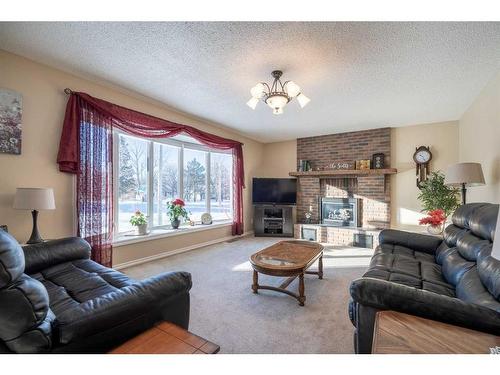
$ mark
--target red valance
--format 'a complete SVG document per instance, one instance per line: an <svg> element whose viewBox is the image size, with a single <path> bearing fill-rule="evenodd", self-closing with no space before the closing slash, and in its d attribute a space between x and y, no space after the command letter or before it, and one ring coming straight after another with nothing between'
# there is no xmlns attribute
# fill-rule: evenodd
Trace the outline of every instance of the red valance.
<svg viewBox="0 0 500 375"><path fill-rule="evenodd" d="M106 128L107 130L117 128L129 134L149 138L163 138L172 137L182 133L187 134L201 143L214 149L227 150L232 150L233 156L234 216L233 223L233 234L243 234L243 203L242 190L244 186L244 175L242 143L237 141L225 138L202 131L191 126L176 123L117 105L80 92L72 92L68 100L57 160L60 171L78 174L84 161L80 147L83 122L86 126ZM104 162L112 162L112 152L107 152ZM96 132L92 137L102 133Z"/></svg>
<svg viewBox="0 0 500 375"><path fill-rule="evenodd" d="M236 151L237 166L236 171L240 182L244 188L244 178L242 148L243 143L204 132L191 126L176 123L130 109L96 98L84 93L73 92L68 101L57 162L62 172L77 173L77 167L79 158L77 149L78 137L78 129L80 121L80 113L83 107L89 110L98 112L100 116L107 118L111 121L112 126L133 135L151 138L163 138L172 137L182 133L189 135L203 144L216 149L227 150L231 149Z"/></svg>

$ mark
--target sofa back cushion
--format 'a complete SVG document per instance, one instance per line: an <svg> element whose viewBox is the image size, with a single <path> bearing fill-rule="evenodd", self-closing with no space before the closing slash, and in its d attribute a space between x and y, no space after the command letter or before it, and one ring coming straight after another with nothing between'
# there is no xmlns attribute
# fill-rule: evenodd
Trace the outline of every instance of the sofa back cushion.
<svg viewBox="0 0 500 375"><path fill-rule="evenodd" d="M456 287L456 293L457 297L466 301L478 304L500 311L500 261L491 257L492 246L498 213L499 205L484 203L473 203L461 206L457 209L452 218L453 223L445 229L444 240L436 253L436 262L442 266L443 274L446 280Z"/></svg>
<svg viewBox="0 0 500 375"><path fill-rule="evenodd" d="M494 204L484 203L473 203L460 206L455 212L452 217L452 224L447 227L444 232L444 242L437 251L437 260L440 264L444 263L446 256L443 257L441 253L448 253L450 249L456 249L460 256L466 260L472 262L476 262L481 251L492 244L495 229L499 206Z"/></svg>
<svg viewBox="0 0 500 375"><path fill-rule="evenodd" d="M469 227L472 233L476 236L483 239L493 242L497 222L499 206L498 204L486 204L479 207L475 210L471 214L469 221Z"/></svg>
<svg viewBox="0 0 500 375"><path fill-rule="evenodd" d="M23 249L26 261L25 270L26 274L33 274L50 267L58 264L81 259L90 259L91 248L88 242L81 238L77 237L70 237L61 239L53 240L37 244L24 246Z"/></svg>
<svg viewBox="0 0 500 375"><path fill-rule="evenodd" d="M52 344L52 322L55 320L53 314L49 313L49 298L46 290L41 283L25 274L23 274L6 288L0 289L0 338L7 347L12 351L18 353L36 353L49 351Z"/></svg>
<svg viewBox="0 0 500 375"><path fill-rule="evenodd" d="M0 228L0 289L5 287L21 276L24 271L25 265L25 258L22 249L16 240L9 234Z"/></svg>
<svg viewBox="0 0 500 375"><path fill-rule="evenodd" d="M483 284L489 292L498 301L500 301L500 260L496 259L491 256L491 251L492 247L490 245L489 250L485 249L480 255L477 264L478 271L480 279Z"/></svg>
<svg viewBox="0 0 500 375"><path fill-rule="evenodd" d="M0 229L0 338L2 344L14 352L23 353L34 353L48 351L51 347L52 322L54 318L49 309L49 299L46 288L38 281L23 273L25 266L25 260L22 248L12 236Z"/></svg>

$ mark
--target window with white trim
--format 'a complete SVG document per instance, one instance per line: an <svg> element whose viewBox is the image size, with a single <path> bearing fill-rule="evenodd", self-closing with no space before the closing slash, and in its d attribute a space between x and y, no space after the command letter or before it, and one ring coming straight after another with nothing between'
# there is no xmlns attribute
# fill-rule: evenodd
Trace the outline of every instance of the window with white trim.
<svg viewBox="0 0 500 375"><path fill-rule="evenodd" d="M232 176L233 157L231 151L215 150L198 143L190 137L180 136L164 139L149 139L131 136L116 131L114 135L114 160L119 161L115 164L114 175L115 195L114 204L115 234L126 234L134 229L128 220L139 210L147 216L150 229L161 228L168 229L171 224L166 212L166 203L177 198L183 199L190 214L190 219L200 224L202 214L206 212L210 213L214 222L230 221L233 215L232 198L233 191Z"/></svg>

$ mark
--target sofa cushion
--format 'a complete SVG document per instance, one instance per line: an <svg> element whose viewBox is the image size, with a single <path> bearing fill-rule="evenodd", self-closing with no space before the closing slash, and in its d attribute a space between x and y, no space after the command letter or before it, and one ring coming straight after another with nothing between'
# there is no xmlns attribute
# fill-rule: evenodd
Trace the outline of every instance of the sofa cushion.
<svg viewBox="0 0 500 375"><path fill-rule="evenodd" d="M496 228L496 224L498 216L499 204L487 204L481 207L480 207L474 211L469 221L469 227L472 233L478 237L492 242L494 238L494 233Z"/></svg>
<svg viewBox="0 0 500 375"><path fill-rule="evenodd" d="M465 273L456 287L456 297L468 303L472 303L486 307L496 311L500 313L500 304L485 287L480 278L477 267L475 266Z"/></svg>
<svg viewBox="0 0 500 375"><path fill-rule="evenodd" d="M61 314L65 311L78 306L79 304L89 300L118 290L122 288L133 284L134 281L125 275L112 269L105 267L87 259L80 259L74 261L57 264L32 275L31 276L41 282L45 287L49 295L50 303L50 307L56 316Z"/></svg>
<svg viewBox="0 0 500 375"><path fill-rule="evenodd" d="M16 281L7 287L0 290L0 338L10 350L22 353L31 353L49 350L51 345L51 323L53 320L53 314L49 312L49 298L45 289L41 283L25 274L22 274Z"/></svg>
<svg viewBox="0 0 500 375"><path fill-rule="evenodd" d="M460 239L469 232L469 229L465 228L461 228L457 226L453 225L450 225L445 228L444 233L444 244L446 244L448 248L449 247L455 247L459 239ZM440 250L443 246L443 242L438 248L437 253L439 253L439 248Z"/></svg>
<svg viewBox="0 0 500 375"><path fill-rule="evenodd" d="M27 245L23 247L24 254L26 262L25 267L25 272L28 274L32 274L51 266L69 261L80 259L90 259L91 248L88 242L81 238L73 237L53 240L35 244Z"/></svg>
<svg viewBox="0 0 500 375"><path fill-rule="evenodd" d="M448 296L455 297L454 287L446 282L443 278L441 267L430 259L425 257L426 253L415 252L411 256L401 248L399 254L397 249L395 253L385 252L381 249L377 249L376 253L372 259L368 270L362 277L366 277L389 281L400 284Z"/></svg>
<svg viewBox="0 0 500 375"><path fill-rule="evenodd" d="M463 205L459 206L455 211L452 216L452 221L454 225L460 228L465 228L470 229L470 223L471 219L478 209L480 209L486 206L492 206L488 203L470 203ZM498 205L497 208L498 211Z"/></svg>
<svg viewBox="0 0 500 375"><path fill-rule="evenodd" d="M3 288L12 283L23 274L25 266L25 258L22 249L16 240L9 234L1 229L0 230L0 289Z"/></svg>
<svg viewBox="0 0 500 375"><path fill-rule="evenodd" d="M487 240L476 237L472 232L467 232L457 240L456 246L457 250L462 257L467 260L472 262L476 262L479 254L486 246L491 246L491 241Z"/></svg>
<svg viewBox="0 0 500 375"><path fill-rule="evenodd" d="M379 236L379 244L392 244L394 245L412 249L424 253L433 254L438 246L442 243L442 239L432 236L416 233L407 232L391 229L383 229Z"/></svg>
<svg viewBox="0 0 500 375"><path fill-rule="evenodd" d="M404 246L397 245L385 243L377 247L373 255L382 254L389 254L409 257L417 260L430 262L435 264L434 255L414 250Z"/></svg>
<svg viewBox="0 0 500 375"><path fill-rule="evenodd" d="M493 297L500 303L500 260L496 259L491 256L492 246L491 244L489 247L484 249L479 255L477 263L478 276L485 287ZM500 311L500 304L498 304L497 310Z"/></svg>
<svg viewBox="0 0 500 375"><path fill-rule="evenodd" d="M462 257L456 248L452 248L446 255L441 266L444 278L451 284L456 286L464 275L469 270L477 264L477 263L468 261Z"/></svg>

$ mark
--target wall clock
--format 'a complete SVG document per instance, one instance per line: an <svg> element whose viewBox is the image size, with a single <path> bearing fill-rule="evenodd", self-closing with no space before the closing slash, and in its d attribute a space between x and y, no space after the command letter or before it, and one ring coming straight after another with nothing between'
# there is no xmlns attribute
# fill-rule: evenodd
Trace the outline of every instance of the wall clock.
<svg viewBox="0 0 500 375"><path fill-rule="evenodd" d="M419 146L416 150L413 156L413 160L415 161L416 165L416 185L420 190L422 182L426 181L429 173L429 163L432 158L432 154L429 147L423 146Z"/></svg>

